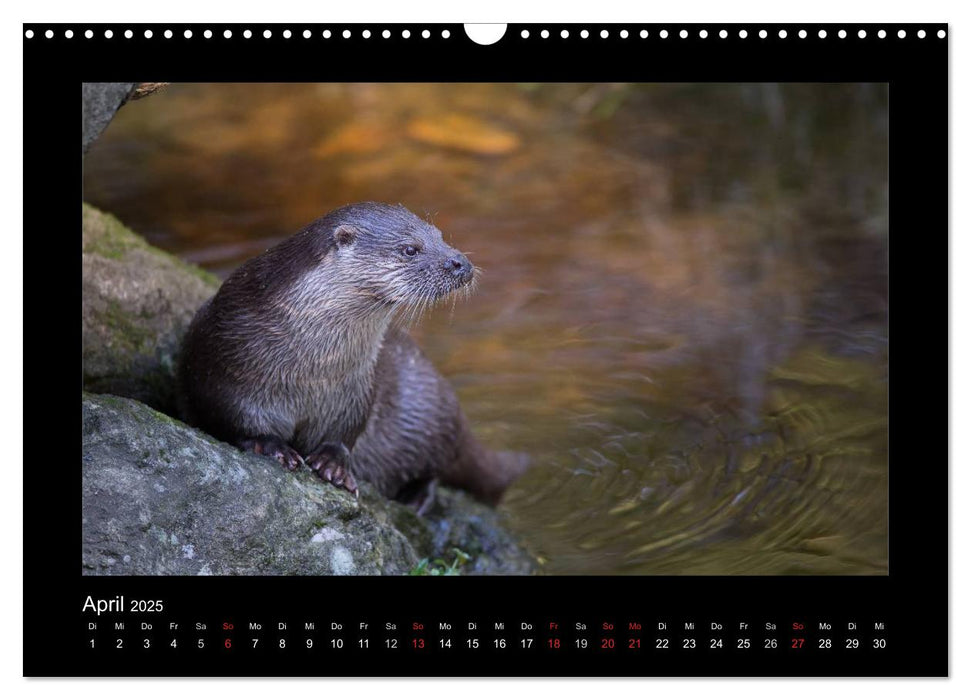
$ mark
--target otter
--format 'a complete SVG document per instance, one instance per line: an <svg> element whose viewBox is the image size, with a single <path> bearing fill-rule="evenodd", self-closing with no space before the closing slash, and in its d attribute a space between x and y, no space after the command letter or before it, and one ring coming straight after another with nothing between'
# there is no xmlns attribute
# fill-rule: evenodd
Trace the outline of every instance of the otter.
<svg viewBox="0 0 971 700"><path fill-rule="evenodd" d="M403 325L437 302L471 289L477 272L467 257L444 242L440 230L400 205L365 202L337 208L238 268L197 312L184 339L178 375L182 413L187 422L237 447L274 458L290 471L307 466L325 481L358 495L358 479L371 483L385 496L412 504L421 514L432 501L436 483L457 487L495 506L510 483L526 468L525 456L487 450L474 437L452 388L422 353Z"/></svg>

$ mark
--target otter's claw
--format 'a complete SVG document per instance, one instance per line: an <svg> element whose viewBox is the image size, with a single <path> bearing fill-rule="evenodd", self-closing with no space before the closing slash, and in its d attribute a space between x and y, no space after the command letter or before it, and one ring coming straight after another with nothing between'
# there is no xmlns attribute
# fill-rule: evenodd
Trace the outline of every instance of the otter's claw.
<svg viewBox="0 0 971 700"><path fill-rule="evenodd" d="M359 493L358 486L350 470L350 451L341 443L324 443L311 455L306 458L306 463L320 478L348 491L357 497Z"/></svg>
<svg viewBox="0 0 971 700"><path fill-rule="evenodd" d="M304 460L297 451L278 438L268 436L243 440L238 444L241 449L254 452L256 454L268 456L276 460L289 471L294 471L304 465Z"/></svg>

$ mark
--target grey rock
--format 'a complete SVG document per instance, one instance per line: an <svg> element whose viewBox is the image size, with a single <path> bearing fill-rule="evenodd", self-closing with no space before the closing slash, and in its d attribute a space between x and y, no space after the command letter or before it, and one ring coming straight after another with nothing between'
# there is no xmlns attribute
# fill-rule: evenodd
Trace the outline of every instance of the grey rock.
<svg viewBox="0 0 971 700"><path fill-rule="evenodd" d="M460 569L462 574L530 574L536 571L536 560L525 551L520 543L503 528L502 521L496 511L479 503L462 491L438 488L434 505L426 513L423 523L431 533L431 559L441 559L450 564L455 558L453 550L457 549L473 557Z"/></svg>
<svg viewBox="0 0 971 700"><path fill-rule="evenodd" d="M219 287L219 279L151 246L112 217L88 205L82 205L82 348L83 388L91 392L116 394L136 398L162 411L175 413L175 373L181 340L196 311Z"/></svg>
<svg viewBox="0 0 971 700"><path fill-rule="evenodd" d="M111 121L117 111L127 100L137 83L82 83L82 151L86 152L90 146L100 135Z"/></svg>
<svg viewBox="0 0 971 700"><path fill-rule="evenodd" d="M501 514L458 493L441 489L430 517L422 518L403 505L388 501L364 483L359 499L319 480L308 471L287 472L271 459L240 451L131 399L82 393L82 573L88 575L225 575L229 574L304 575L407 574L423 559L453 559L451 548L456 547L472 556L461 573L484 574L529 573L534 570L534 559L503 529Z"/></svg>

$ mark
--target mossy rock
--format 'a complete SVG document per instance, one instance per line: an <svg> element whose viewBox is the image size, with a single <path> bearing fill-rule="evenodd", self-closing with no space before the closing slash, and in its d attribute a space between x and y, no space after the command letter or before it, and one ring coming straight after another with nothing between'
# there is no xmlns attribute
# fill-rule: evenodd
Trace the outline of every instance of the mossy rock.
<svg viewBox="0 0 971 700"><path fill-rule="evenodd" d="M418 569L422 560L454 559L455 547L469 554L456 574L531 574L535 561L504 527L501 513L454 492L441 489L430 517L420 517L404 505L386 499L363 483L359 499L320 480L306 469L290 474L270 458L243 452L131 399L82 393L82 573L88 575L342 575L365 574L405 575Z"/></svg>
<svg viewBox="0 0 971 700"><path fill-rule="evenodd" d="M133 397L169 414L175 411L175 372L181 340L196 311L218 289L219 281L212 275L151 246L115 218L83 203L82 248L82 350L83 388L88 391Z"/></svg>

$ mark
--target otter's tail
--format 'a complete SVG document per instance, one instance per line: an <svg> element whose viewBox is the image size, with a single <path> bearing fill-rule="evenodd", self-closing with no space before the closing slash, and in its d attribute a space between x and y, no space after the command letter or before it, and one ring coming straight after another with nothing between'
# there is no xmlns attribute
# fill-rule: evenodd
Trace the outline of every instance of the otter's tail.
<svg viewBox="0 0 971 700"><path fill-rule="evenodd" d="M508 486L528 469L531 461L529 456L524 453L508 451L492 451L481 445L471 434L467 426L463 426L463 442L456 463L441 476L443 483L463 489L471 493L478 499L491 505L497 505Z"/></svg>

